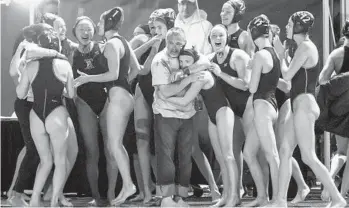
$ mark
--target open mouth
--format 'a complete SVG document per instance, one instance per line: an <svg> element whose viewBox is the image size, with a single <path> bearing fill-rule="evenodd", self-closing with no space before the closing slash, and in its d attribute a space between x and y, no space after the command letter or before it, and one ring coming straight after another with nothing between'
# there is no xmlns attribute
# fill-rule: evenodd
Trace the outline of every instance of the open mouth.
<svg viewBox="0 0 349 208"><path fill-rule="evenodd" d="M222 45L222 43L218 42L217 41L214 45L217 47L221 47Z"/></svg>

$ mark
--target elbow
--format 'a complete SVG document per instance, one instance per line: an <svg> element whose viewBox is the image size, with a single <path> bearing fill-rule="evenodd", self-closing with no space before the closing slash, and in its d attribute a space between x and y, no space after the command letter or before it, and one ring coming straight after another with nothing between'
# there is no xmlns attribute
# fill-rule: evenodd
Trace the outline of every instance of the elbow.
<svg viewBox="0 0 349 208"><path fill-rule="evenodd" d="M254 94L257 90L257 88L253 86L250 86L249 88L249 92L252 94Z"/></svg>
<svg viewBox="0 0 349 208"><path fill-rule="evenodd" d="M24 99L26 95L25 93L18 89L16 89L17 98L22 99Z"/></svg>
<svg viewBox="0 0 349 208"><path fill-rule="evenodd" d="M283 71L282 74L284 80L288 82L291 81L292 78L287 72Z"/></svg>

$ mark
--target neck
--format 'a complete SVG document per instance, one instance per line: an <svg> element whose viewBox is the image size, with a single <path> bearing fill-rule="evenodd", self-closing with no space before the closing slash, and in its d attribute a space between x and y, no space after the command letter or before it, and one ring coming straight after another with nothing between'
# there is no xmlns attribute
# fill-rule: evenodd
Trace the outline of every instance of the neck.
<svg viewBox="0 0 349 208"><path fill-rule="evenodd" d="M272 46L268 38L264 37L259 37L261 38L258 38L254 41L255 43L259 49L260 50L266 47L272 47Z"/></svg>
<svg viewBox="0 0 349 208"><path fill-rule="evenodd" d="M224 49L216 52L217 56L221 58L221 57L225 57L229 52L229 46L225 46Z"/></svg>
<svg viewBox="0 0 349 208"><path fill-rule="evenodd" d="M297 44L298 47L303 41L309 40L309 35L307 34L295 34L294 33L293 38Z"/></svg>
<svg viewBox="0 0 349 208"><path fill-rule="evenodd" d="M119 35L117 31L113 30L110 30L106 32L105 33L104 35L107 40L108 40L114 36L117 35Z"/></svg>
<svg viewBox="0 0 349 208"><path fill-rule="evenodd" d="M232 34L238 31L240 28L238 23L233 23L229 25L228 24L227 31L228 29L228 34Z"/></svg>
<svg viewBox="0 0 349 208"><path fill-rule="evenodd" d="M79 44L78 48L80 52L85 53L87 53L91 51L93 47L93 43L92 40L89 44L85 45Z"/></svg>

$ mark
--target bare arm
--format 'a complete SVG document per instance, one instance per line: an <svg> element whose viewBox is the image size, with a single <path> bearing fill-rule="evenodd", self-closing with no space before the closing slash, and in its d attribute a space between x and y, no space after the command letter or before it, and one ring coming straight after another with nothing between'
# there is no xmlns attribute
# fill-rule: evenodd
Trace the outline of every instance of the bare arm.
<svg viewBox="0 0 349 208"><path fill-rule="evenodd" d="M193 83L183 97L171 97L167 99L167 101L180 106L184 107L186 106L195 99L200 92L204 85L205 85L207 81L198 81L194 83Z"/></svg>
<svg viewBox="0 0 349 208"><path fill-rule="evenodd" d="M262 73L263 65L259 63L263 63L263 58L261 53L259 52L257 52L254 57L252 64L252 70L251 79L249 85L249 90L251 94L253 94L257 91L259 84L261 73Z"/></svg>
<svg viewBox="0 0 349 208"><path fill-rule="evenodd" d="M286 65L285 61L285 57L280 57L282 64L282 65L281 69L284 80L289 81L293 78L293 77L304 64L306 61L308 57L307 54L307 50L304 44L301 44L297 50L296 51L294 57L291 62L289 66L290 67L285 67Z"/></svg>
<svg viewBox="0 0 349 208"><path fill-rule="evenodd" d="M128 46L130 50L130 65L129 82L130 82L137 77L138 74L141 70L142 69L139 63L133 50L132 50L130 45L128 43Z"/></svg>
<svg viewBox="0 0 349 208"><path fill-rule="evenodd" d="M136 49L148 41L149 38L146 35L142 34L140 35L138 35L134 37L130 40L130 45L133 51L134 50Z"/></svg>
<svg viewBox="0 0 349 208"><path fill-rule="evenodd" d="M191 83L190 77L187 77L182 80L174 83L163 85L159 85L154 87L158 87L159 91L163 97L168 98L174 96L179 93L186 87Z"/></svg>
<svg viewBox="0 0 349 208"><path fill-rule="evenodd" d="M281 78L280 77L277 85L277 89L278 88L284 92L284 93L288 93L290 91L291 87L291 82L289 81L285 81L285 80Z"/></svg>
<svg viewBox="0 0 349 208"><path fill-rule="evenodd" d="M151 51L145 62L143 66L143 68L140 72L141 75L145 75L149 73L150 73L151 69L151 65L154 58L157 53L157 49L156 47L152 47Z"/></svg>
<svg viewBox="0 0 349 208"><path fill-rule="evenodd" d="M23 99L27 96L30 86L30 80L28 71L31 67L35 67L34 66L33 62L31 62L27 64L27 69L23 70L23 73L21 74L21 78L19 83L16 88L16 92L17 96L19 99Z"/></svg>
<svg viewBox="0 0 349 208"><path fill-rule="evenodd" d="M325 65L324 65L322 70L319 76L319 84L324 84L329 81L333 73L334 71L335 73L335 66L333 58L334 58L333 52L332 52L326 61Z"/></svg>
<svg viewBox="0 0 349 208"><path fill-rule="evenodd" d="M208 59L209 58L203 55L200 55L200 59L195 63L193 65L189 66L189 69L190 73L194 73L205 70L211 65L210 60Z"/></svg>
<svg viewBox="0 0 349 208"><path fill-rule="evenodd" d="M241 49L245 51L251 58L254 56L255 48L255 46L252 40L248 34L247 31L243 31L238 41L239 41L239 46L241 46Z"/></svg>
<svg viewBox="0 0 349 208"><path fill-rule="evenodd" d="M137 59L141 59L139 58L151 47L158 41L162 41L156 37L158 36L154 37L147 42L142 45L136 49L134 51L137 58Z"/></svg>

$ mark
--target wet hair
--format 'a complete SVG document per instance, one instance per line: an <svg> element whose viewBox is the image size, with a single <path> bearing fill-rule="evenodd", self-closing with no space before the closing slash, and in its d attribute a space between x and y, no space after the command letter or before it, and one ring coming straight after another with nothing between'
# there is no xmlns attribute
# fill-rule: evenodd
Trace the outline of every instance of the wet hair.
<svg viewBox="0 0 349 208"><path fill-rule="evenodd" d="M262 36L267 37L269 37L270 23L270 22L267 16L263 14L260 15L252 19L249 24L248 27L251 33L252 39L255 40L260 37Z"/></svg>
<svg viewBox="0 0 349 208"><path fill-rule="evenodd" d="M83 20L87 20L91 22L93 26L94 30L94 34L96 33L97 29L96 25L95 24L92 19L86 16L81 16L77 18L72 30L72 32L75 38L76 36L76 28L79 23Z"/></svg>
<svg viewBox="0 0 349 208"><path fill-rule="evenodd" d="M349 20L348 18L345 22L345 23L342 29L342 35L346 37L347 38L349 38Z"/></svg>
<svg viewBox="0 0 349 208"><path fill-rule="evenodd" d="M58 36L54 31L46 30L39 34L38 37L38 44L39 46L44 48L51 49L55 50L59 52L60 50L60 40Z"/></svg>
<svg viewBox="0 0 349 208"><path fill-rule="evenodd" d="M181 56L187 55L185 56L190 56L194 59L194 63L198 61L200 57L198 53L195 49L195 47L190 48L192 49L182 49L180 52L179 56L180 56L183 55Z"/></svg>
<svg viewBox="0 0 349 208"><path fill-rule="evenodd" d="M293 34L305 34L309 33L312 27L313 27L314 21L315 20L313 15L310 12L306 11L299 11L295 13L291 16L291 19L294 24L293 27Z"/></svg>
<svg viewBox="0 0 349 208"><path fill-rule="evenodd" d="M243 16L245 12L246 8L244 0L229 0L225 3L229 3L234 9L235 10L233 19L232 20L231 24L234 23L236 23L242 20L243 18Z"/></svg>
<svg viewBox="0 0 349 208"><path fill-rule="evenodd" d="M120 7L114 7L114 8L104 12L102 15L102 17L104 20L104 32L106 32L112 30L119 30L123 22L124 16L124 10Z"/></svg>
<svg viewBox="0 0 349 208"><path fill-rule="evenodd" d="M23 35L26 40L26 41L31 42L38 44L38 39L39 35L43 33L45 31L52 31L53 33L53 28L52 26L45 23L38 23L40 24L35 24L24 27L22 30Z"/></svg>

